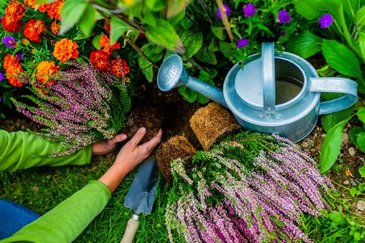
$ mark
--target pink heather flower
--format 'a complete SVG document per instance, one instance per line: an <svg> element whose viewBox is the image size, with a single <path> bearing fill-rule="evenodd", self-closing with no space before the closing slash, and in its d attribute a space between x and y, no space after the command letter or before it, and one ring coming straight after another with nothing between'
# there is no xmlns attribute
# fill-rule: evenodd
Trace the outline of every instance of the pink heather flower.
<svg viewBox="0 0 365 243"><path fill-rule="evenodd" d="M230 14L231 12L231 10L227 4L224 4L224 7L227 18ZM216 12L216 15L218 19L222 19L222 15L219 8L218 8Z"/></svg>
<svg viewBox="0 0 365 243"><path fill-rule="evenodd" d="M279 11L278 16L278 20L279 24L287 24L291 22L291 17L287 11L283 9Z"/></svg>
<svg viewBox="0 0 365 243"><path fill-rule="evenodd" d="M320 17L318 21L320 25L321 28L324 29L328 28L332 25L333 21L333 16L332 18L331 14L325 13L327 14L324 14Z"/></svg>
<svg viewBox="0 0 365 243"><path fill-rule="evenodd" d="M249 40L247 39L241 38L237 40L236 48L242 48L248 45L249 44Z"/></svg>
<svg viewBox="0 0 365 243"><path fill-rule="evenodd" d="M254 4L250 3L245 5L244 4L243 11L246 18L253 17L251 16L255 15L256 11Z"/></svg>

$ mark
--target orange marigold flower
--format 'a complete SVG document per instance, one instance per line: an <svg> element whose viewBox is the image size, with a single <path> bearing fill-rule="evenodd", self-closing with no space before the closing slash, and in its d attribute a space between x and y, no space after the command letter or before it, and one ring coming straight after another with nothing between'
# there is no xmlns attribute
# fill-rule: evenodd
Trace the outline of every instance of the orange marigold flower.
<svg viewBox="0 0 365 243"><path fill-rule="evenodd" d="M129 73L130 71L130 67L128 65L126 60L119 58L115 58L111 63L111 70L113 74L119 77L123 77Z"/></svg>
<svg viewBox="0 0 365 243"><path fill-rule="evenodd" d="M55 80L51 80L54 76L59 71L60 67L56 65L55 64L54 62L50 61L43 61L39 63L37 67L37 71L36 76L39 81L44 84L52 85L56 83L56 81Z"/></svg>
<svg viewBox="0 0 365 243"><path fill-rule="evenodd" d="M36 0L24 0L24 4L29 7L35 8L36 6Z"/></svg>
<svg viewBox="0 0 365 243"><path fill-rule="evenodd" d="M107 35L103 35L100 39L100 44L102 48L101 50L106 53L110 55L111 54L113 50L118 49L120 48L120 44L118 42L114 43L116 44L110 45L110 40Z"/></svg>
<svg viewBox="0 0 365 243"><path fill-rule="evenodd" d="M36 20L32 19L27 22L23 32L25 37L32 41L37 43L41 43L40 35L45 31L46 27L43 21L41 20Z"/></svg>
<svg viewBox="0 0 365 243"><path fill-rule="evenodd" d="M56 20L60 20L61 18L61 16L60 15L63 2L62 0L57 0L56 2L49 4L49 9L48 7L47 15L52 19Z"/></svg>
<svg viewBox="0 0 365 243"><path fill-rule="evenodd" d="M16 32L20 30L20 26L19 22L15 22L11 20L8 16L6 16L1 19L1 22L4 29L5 30L9 32Z"/></svg>
<svg viewBox="0 0 365 243"><path fill-rule="evenodd" d="M95 50L90 53L90 60L93 66L99 70L104 71L106 71L109 67L109 55L103 52L98 50Z"/></svg>
<svg viewBox="0 0 365 243"><path fill-rule="evenodd" d="M55 46L53 54L59 61L64 62L68 61L71 58L77 58L79 54L78 49L77 51L78 46L77 43L71 40L64 38L63 38L55 44Z"/></svg>
<svg viewBox="0 0 365 243"><path fill-rule="evenodd" d="M10 18L13 22L17 22L23 17L26 10L25 6L21 3L16 1L11 1L8 6L5 10L5 15Z"/></svg>
<svg viewBox="0 0 365 243"><path fill-rule="evenodd" d="M18 59L17 55L15 55L7 54L4 59L3 66L3 67L7 72L7 70L20 65L19 63L19 59Z"/></svg>
<svg viewBox="0 0 365 243"><path fill-rule="evenodd" d="M8 80L8 81L12 86L17 87L22 87L23 85L23 84L18 77L19 77L20 73L24 72L22 71L24 70L20 67L17 67L12 69L7 72L6 71L6 76Z"/></svg>
<svg viewBox="0 0 365 243"><path fill-rule="evenodd" d="M59 33L60 28L60 24L59 24L56 22L52 22L51 26L51 30L53 34L58 35Z"/></svg>

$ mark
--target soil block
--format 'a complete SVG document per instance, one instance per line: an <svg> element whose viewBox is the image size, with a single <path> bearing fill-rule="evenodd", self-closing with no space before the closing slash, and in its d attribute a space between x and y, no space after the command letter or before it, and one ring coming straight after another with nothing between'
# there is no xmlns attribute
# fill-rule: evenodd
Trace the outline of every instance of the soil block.
<svg viewBox="0 0 365 243"><path fill-rule="evenodd" d="M202 146L204 150L209 150L220 137L225 134L241 128L241 127L235 120L231 114L224 108L218 104L213 102L208 104L208 105L197 110L191 118L190 121L190 125L197 138L199 142Z"/></svg>
<svg viewBox="0 0 365 243"><path fill-rule="evenodd" d="M158 165L168 184L172 184L173 178L171 172L170 165L171 161L180 158L186 162L190 162L192 156L196 153L196 149L185 136L179 135L170 138L164 143L160 145L156 153L156 158Z"/></svg>

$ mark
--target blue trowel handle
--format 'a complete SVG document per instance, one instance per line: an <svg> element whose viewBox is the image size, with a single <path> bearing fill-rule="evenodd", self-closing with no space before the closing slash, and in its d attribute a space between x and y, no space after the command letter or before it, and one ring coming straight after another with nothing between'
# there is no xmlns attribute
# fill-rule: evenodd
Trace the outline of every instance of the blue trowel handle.
<svg viewBox="0 0 365 243"><path fill-rule="evenodd" d="M131 218L129 220L127 224L127 226L123 236L120 243L132 243L134 238L135 234L139 227L139 219L138 221L139 216L135 214L133 214Z"/></svg>

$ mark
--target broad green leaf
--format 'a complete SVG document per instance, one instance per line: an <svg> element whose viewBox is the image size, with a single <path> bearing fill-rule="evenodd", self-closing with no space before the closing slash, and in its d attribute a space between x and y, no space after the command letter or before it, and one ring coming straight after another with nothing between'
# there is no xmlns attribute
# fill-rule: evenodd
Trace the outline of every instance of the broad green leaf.
<svg viewBox="0 0 365 243"><path fill-rule="evenodd" d="M167 5L166 16L167 18L171 18L177 15L182 12L185 8L186 4L186 1L184 0L167 0Z"/></svg>
<svg viewBox="0 0 365 243"><path fill-rule="evenodd" d="M360 51L362 60L362 61L365 65L365 33L363 32L359 32L359 36L357 42L359 46Z"/></svg>
<svg viewBox="0 0 365 243"><path fill-rule="evenodd" d="M218 27L212 26L211 29L213 33L218 39L222 41L226 38L227 34L226 33L225 28L221 27Z"/></svg>
<svg viewBox="0 0 365 243"><path fill-rule="evenodd" d="M203 39L203 34L200 32L195 33L188 30L186 30L182 33L181 38L181 40L185 48L185 55L190 58L196 54L200 49L202 47Z"/></svg>
<svg viewBox="0 0 365 243"><path fill-rule="evenodd" d="M365 124L365 108L363 107L361 107L357 112L356 114L358 118L359 118L361 122Z"/></svg>
<svg viewBox="0 0 365 243"><path fill-rule="evenodd" d="M186 87L181 86L178 88L178 92L190 103L191 103L195 102L198 96L198 93Z"/></svg>
<svg viewBox="0 0 365 243"><path fill-rule="evenodd" d="M208 49L210 52L214 52L219 51L219 47L218 43L216 39L212 39L211 43L209 44Z"/></svg>
<svg viewBox="0 0 365 243"><path fill-rule="evenodd" d="M327 216L331 221L336 223L336 225L341 225L346 223L346 220L342 213L337 211L333 211L329 213L328 214Z"/></svg>
<svg viewBox="0 0 365 243"><path fill-rule="evenodd" d="M143 24L146 24L151 26L154 27L156 26L156 19L152 13L149 13L145 15L142 21Z"/></svg>
<svg viewBox="0 0 365 243"><path fill-rule="evenodd" d="M365 132L362 132L358 134L357 137L357 141L356 143L360 151L365 153Z"/></svg>
<svg viewBox="0 0 365 243"><path fill-rule="evenodd" d="M219 45L220 50L225 57L230 58L236 54L236 49L234 43L232 43L220 42Z"/></svg>
<svg viewBox="0 0 365 243"><path fill-rule="evenodd" d="M214 53L209 51L208 48L209 47L202 47L196 55L195 55L199 61L210 64L215 65L217 64L217 60L215 55Z"/></svg>
<svg viewBox="0 0 365 243"><path fill-rule="evenodd" d="M147 57L151 59L151 61L156 62L162 59L164 55L164 49L161 47L155 45L151 43L146 43L141 49L141 50Z"/></svg>
<svg viewBox="0 0 365 243"><path fill-rule="evenodd" d="M201 94L198 94L197 98L197 102L200 104L205 104L209 102L209 98L208 98L205 96Z"/></svg>
<svg viewBox="0 0 365 243"><path fill-rule="evenodd" d="M179 24L183 19L185 15L185 10L181 11L180 13L169 19L169 23L170 22L172 26L175 26Z"/></svg>
<svg viewBox="0 0 365 243"><path fill-rule="evenodd" d="M143 72L145 76L148 81L148 82L152 82L153 80L153 76L154 76L153 72L153 68L152 65L144 69L142 69L142 73Z"/></svg>
<svg viewBox="0 0 365 243"><path fill-rule="evenodd" d="M144 2L148 8L149 10L154 11L160 11L164 9L165 9L166 5L164 0L148 0Z"/></svg>
<svg viewBox="0 0 365 243"><path fill-rule="evenodd" d="M86 0L66 0L63 4L63 6L61 12L61 20L60 35L62 35L72 28L80 19L84 12L86 8L89 4Z"/></svg>
<svg viewBox="0 0 365 243"><path fill-rule="evenodd" d="M146 26L146 36L148 40L156 44L164 47L170 50L175 50L179 49L179 45L181 44L181 41L179 37L176 33L175 30L172 25L168 22L162 19L156 19L156 26L154 27L150 26Z"/></svg>
<svg viewBox="0 0 365 243"><path fill-rule="evenodd" d="M340 111L325 115L321 117L321 123L325 131L327 132L338 123L352 116L354 109L353 107L349 107L349 108Z"/></svg>
<svg viewBox="0 0 365 243"><path fill-rule="evenodd" d="M362 74L359 61L355 55L349 48L342 44L334 40L323 40L322 47L322 51L327 63L337 71L342 74L350 77L354 77L362 81Z"/></svg>
<svg viewBox="0 0 365 243"><path fill-rule="evenodd" d="M181 21L180 23L181 25L184 29L188 29L192 26L192 22L186 17L184 17Z"/></svg>
<svg viewBox="0 0 365 243"><path fill-rule="evenodd" d="M359 173L362 178L365 178L365 166L363 166L359 168Z"/></svg>
<svg viewBox="0 0 365 243"><path fill-rule="evenodd" d="M323 14L328 12L332 14L339 8L339 6L342 2L342 0L296 0L298 1L294 1L295 7L296 12L298 13L304 17L310 20L316 20Z"/></svg>
<svg viewBox="0 0 365 243"><path fill-rule="evenodd" d="M127 30L131 28L128 24L119 18L115 16L114 15L111 19L110 24L110 40L111 44L114 44Z"/></svg>
<svg viewBox="0 0 365 243"><path fill-rule="evenodd" d="M139 56L138 58L138 62L139 66L142 70L145 69L150 68L148 67L152 66L151 62L150 62L145 58L143 56Z"/></svg>
<svg viewBox="0 0 365 243"><path fill-rule="evenodd" d="M342 121L331 128L327 134L321 147L320 159L319 168L321 173L325 173L329 171L337 159L340 153L342 140L342 132L344 127L350 119L350 118L347 119Z"/></svg>
<svg viewBox="0 0 365 243"><path fill-rule="evenodd" d="M365 132L365 128L361 127L354 127L350 129L349 134L350 141L354 144L357 145L357 138L360 133Z"/></svg>
<svg viewBox="0 0 365 243"><path fill-rule="evenodd" d="M291 52L300 56L306 59L307 58L312 56L321 51L322 47L322 39L319 37L313 34L309 31L305 30L291 40L290 40L286 46L287 51Z"/></svg>
<svg viewBox="0 0 365 243"><path fill-rule="evenodd" d="M96 23L96 18L95 20L96 15L96 11L94 7L90 4L88 4L79 22L80 29L82 32L86 37L90 36L90 34L92 30Z"/></svg>
<svg viewBox="0 0 365 243"><path fill-rule="evenodd" d="M94 37L92 43L94 47L98 50L102 49L101 48L100 41L101 37L105 34L104 33L100 33L100 34Z"/></svg>
<svg viewBox="0 0 365 243"><path fill-rule="evenodd" d="M358 10L355 16L355 25L358 27L365 26L365 6L362 7L362 8Z"/></svg>

